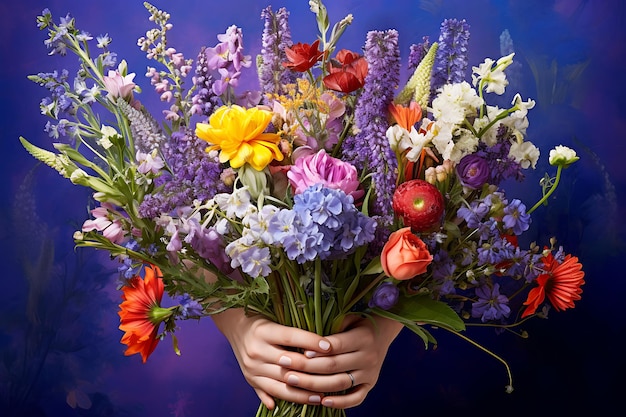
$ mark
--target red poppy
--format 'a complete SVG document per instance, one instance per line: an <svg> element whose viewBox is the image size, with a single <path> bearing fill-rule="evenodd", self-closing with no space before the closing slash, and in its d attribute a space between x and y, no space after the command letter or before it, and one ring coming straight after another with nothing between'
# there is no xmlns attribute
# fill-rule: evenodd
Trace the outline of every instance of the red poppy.
<svg viewBox="0 0 626 417"><path fill-rule="evenodd" d="M289 62L283 62L282 64L285 68L289 68L298 72L305 72L311 68L320 60L323 55L323 52L319 51L319 39L310 45L308 44L298 43L290 47L285 48L285 53Z"/></svg>
<svg viewBox="0 0 626 417"><path fill-rule="evenodd" d="M144 364L159 342L158 333L159 323L173 313L169 310L160 307L161 300L164 292L164 286L160 269L154 265L150 265L144 268L146 277L134 276L123 288L122 302L118 313L120 317L120 324L119 329L125 332L120 342L129 346L124 353L127 356L140 352Z"/></svg>
<svg viewBox="0 0 626 417"><path fill-rule="evenodd" d="M554 308L559 311L574 307L574 300L580 300L582 291L581 287L585 282L581 263L578 262L578 258L570 255L566 256L562 263L557 262L551 253L541 259L545 267L545 272L536 278L537 286L530 291L524 305L528 306L522 314L522 318L534 314L537 309L544 300L546 296Z"/></svg>
<svg viewBox="0 0 626 417"><path fill-rule="evenodd" d="M335 60L331 61L329 67L329 74L323 80L325 87L332 90L345 93L349 93L363 87L368 70L368 64L364 57L358 54L342 48L337 54Z"/></svg>

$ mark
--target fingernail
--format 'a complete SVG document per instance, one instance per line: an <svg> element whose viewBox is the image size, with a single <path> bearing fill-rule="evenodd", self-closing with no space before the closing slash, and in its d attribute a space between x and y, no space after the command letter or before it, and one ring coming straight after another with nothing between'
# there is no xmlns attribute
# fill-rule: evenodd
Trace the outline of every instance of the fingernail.
<svg viewBox="0 0 626 417"><path fill-rule="evenodd" d="M325 340L321 340L319 343L319 347L323 350L328 350L330 348L330 344L329 342Z"/></svg>
<svg viewBox="0 0 626 417"><path fill-rule="evenodd" d="M311 395L309 398L309 402L312 403L320 403L321 399L322 398L318 395Z"/></svg>
<svg viewBox="0 0 626 417"><path fill-rule="evenodd" d="M317 356L316 352L314 351L310 351L306 350L304 354L307 358L313 358Z"/></svg>
<svg viewBox="0 0 626 417"><path fill-rule="evenodd" d="M278 362L280 366L290 366L292 362L290 357L285 356L281 356Z"/></svg>
<svg viewBox="0 0 626 417"><path fill-rule="evenodd" d="M289 375L287 381L288 384L291 385L298 385L299 381L299 379L297 376L293 375Z"/></svg>
<svg viewBox="0 0 626 417"><path fill-rule="evenodd" d="M325 398L322 402L323 405L329 407L331 407L333 405L333 401L331 399Z"/></svg>

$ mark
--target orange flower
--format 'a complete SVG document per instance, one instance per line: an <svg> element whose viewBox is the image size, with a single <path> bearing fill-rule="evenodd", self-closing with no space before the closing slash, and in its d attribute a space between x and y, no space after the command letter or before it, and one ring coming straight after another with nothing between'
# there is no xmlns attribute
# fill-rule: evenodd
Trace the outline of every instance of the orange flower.
<svg viewBox="0 0 626 417"><path fill-rule="evenodd" d="M558 263L551 253L542 259L545 268L545 272L536 278L537 286L530 291L524 305L528 306L522 314L522 318L534 314L537 309L547 296L551 304L558 312L569 308L574 308L574 300L580 300L582 291L581 287L584 283L584 274L581 263L578 262L578 258L570 255L566 256L562 263Z"/></svg>
<svg viewBox="0 0 626 417"><path fill-rule="evenodd" d="M316 62L320 60L323 55L323 52L319 51L319 46L320 40L318 39L310 45L305 43L298 43L290 47L285 47L285 53L289 62L283 62L282 64L285 68L289 68L298 72L305 72L314 66Z"/></svg>
<svg viewBox="0 0 626 417"><path fill-rule="evenodd" d="M412 101L408 107L398 104L390 103L388 109L395 122L407 131L411 131L411 129L417 122L421 120L422 116L422 110L417 102Z"/></svg>
<svg viewBox="0 0 626 417"><path fill-rule="evenodd" d="M158 332L159 324L172 314L171 310L159 307L164 291L164 286L160 269L153 265L144 268L145 278L138 276L131 278L128 284L122 288L123 292L119 313L121 323L119 329L125 332L120 342L129 346L124 353L127 356L140 352L144 364L159 343Z"/></svg>
<svg viewBox="0 0 626 417"><path fill-rule="evenodd" d="M392 233L383 248L381 254L381 264L385 274L398 280L407 280L424 273L432 261L433 258L425 244L419 237L412 233L410 227L405 227Z"/></svg>

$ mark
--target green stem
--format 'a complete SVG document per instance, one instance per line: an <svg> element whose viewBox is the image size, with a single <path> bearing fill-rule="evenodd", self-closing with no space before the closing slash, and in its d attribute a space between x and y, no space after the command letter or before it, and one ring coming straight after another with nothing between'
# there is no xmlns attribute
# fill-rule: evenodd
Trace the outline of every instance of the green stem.
<svg viewBox="0 0 626 417"><path fill-rule="evenodd" d="M500 362L505 366L509 382L506 388L509 393L513 391L512 373L508 364L505 360L493 352L487 349L478 343L456 331L450 329L443 326L440 327L454 334L468 342L484 352L488 354Z"/></svg>
<svg viewBox="0 0 626 417"><path fill-rule="evenodd" d="M317 334L323 335L322 308L322 300L321 287L322 283L321 270L321 260L316 257L315 262L314 292L314 309L315 329Z"/></svg>
<svg viewBox="0 0 626 417"><path fill-rule="evenodd" d="M527 212L527 214L530 214L535 210L549 198L549 197L554 191L557 187L559 183L561 174L563 168L562 164L557 167L557 171L554 183L550 188L547 193L545 193L543 197L530 209Z"/></svg>

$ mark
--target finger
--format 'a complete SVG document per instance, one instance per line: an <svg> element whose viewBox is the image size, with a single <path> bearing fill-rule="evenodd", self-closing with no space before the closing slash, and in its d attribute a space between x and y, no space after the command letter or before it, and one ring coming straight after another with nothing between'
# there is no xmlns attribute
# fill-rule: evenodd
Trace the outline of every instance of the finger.
<svg viewBox="0 0 626 417"><path fill-rule="evenodd" d="M336 355L320 356L312 358L308 358L303 355L295 353L286 353L279 359L279 364L291 370L313 374L330 375L341 373L351 370L361 368L365 362L369 365L368 359L361 350L356 352L344 353Z"/></svg>
<svg viewBox="0 0 626 417"><path fill-rule="evenodd" d="M259 329L266 341L273 344L288 347L297 348L303 350L310 350L318 352L327 352L330 348L330 342L326 339L312 332L287 326L281 325L267 321L259 325Z"/></svg>
<svg viewBox="0 0 626 417"><path fill-rule="evenodd" d="M257 395L260 400L269 410L273 410L275 406L275 402L272 396L271 396L264 391L258 388L254 388L255 391Z"/></svg>
<svg viewBox="0 0 626 417"><path fill-rule="evenodd" d="M319 392L315 392L288 385L284 383L266 378L259 378L257 382L264 386L265 392L275 398L279 398L286 401L301 404L319 405L321 402L321 396Z"/></svg>
<svg viewBox="0 0 626 417"><path fill-rule="evenodd" d="M366 384L362 384L349 391L344 395L331 395L325 396L322 400L322 405L331 408L343 409L355 407L359 405L363 402L372 386Z"/></svg>
<svg viewBox="0 0 626 417"><path fill-rule="evenodd" d="M351 378L349 372L344 372L328 375L316 375L307 373L287 372L285 382L289 385L310 391L317 392L339 392L348 390L354 387L357 380L358 375L357 371L354 371Z"/></svg>

